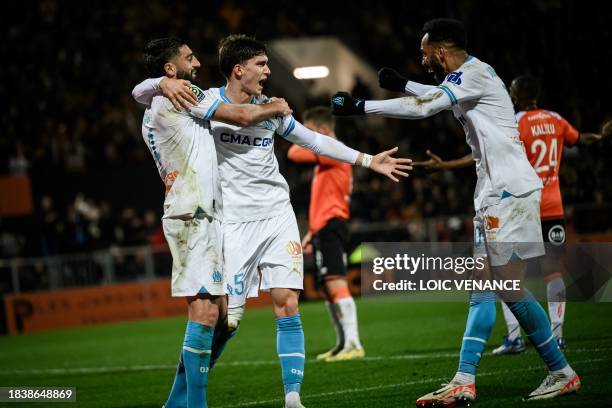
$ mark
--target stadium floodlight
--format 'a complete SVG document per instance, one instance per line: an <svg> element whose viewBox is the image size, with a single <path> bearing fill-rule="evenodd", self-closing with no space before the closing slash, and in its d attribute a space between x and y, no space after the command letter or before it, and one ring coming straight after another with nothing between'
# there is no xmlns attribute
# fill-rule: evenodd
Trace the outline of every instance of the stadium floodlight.
<svg viewBox="0 0 612 408"><path fill-rule="evenodd" d="M324 99L338 90L353 90L358 84L362 90L364 86L368 89L372 99L382 99L386 93L378 85L378 79L376 69L345 44L336 37L304 37L302 38L282 38L272 41L268 47L269 64L272 74L266 85L265 93L269 95L282 95L290 101L292 108L297 109L303 109L314 102L324 104Z"/></svg>
<svg viewBox="0 0 612 408"><path fill-rule="evenodd" d="M293 72L294 77L298 79L313 79L326 78L329 74L329 69L327 66L323 66L319 65L320 66L311 66L295 68Z"/></svg>

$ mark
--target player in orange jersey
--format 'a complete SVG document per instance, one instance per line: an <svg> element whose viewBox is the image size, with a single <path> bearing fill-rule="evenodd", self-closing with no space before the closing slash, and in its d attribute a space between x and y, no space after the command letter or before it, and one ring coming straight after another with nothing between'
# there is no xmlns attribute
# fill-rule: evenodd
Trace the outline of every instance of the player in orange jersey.
<svg viewBox="0 0 612 408"><path fill-rule="evenodd" d="M540 92L540 86L537 80L529 75L522 75L513 80L510 89L510 93L516 112L519 133L529 160L544 184L540 211L543 237L544 241L550 244L549 248L556 248L562 252L565 241L565 221L559 182L559 170L564 146L585 145L609 137L612 132L612 120L603 125L601 134L579 132L557 113L538 108L537 102ZM561 272L562 265L557 256L545 258L543 268L547 285L548 308L553 333L560 348L563 350L567 347L562 331L565 312L565 287ZM501 345L493 350L493 354L498 355L519 353L525 350L525 343L520 333L520 324L504 302L503 309L508 329L508 334ZM413 164L431 171L456 169L473 165L471 154L456 160L446 161L427 150L430 160Z"/></svg>
<svg viewBox="0 0 612 408"><path fill-rule="evenodd" d="M309 230L302 242L305 254L314 252L317 270L316 275L317 286L325 298L327 308L336 332L336 346L327 352L319 355L317 359L328 361L346 360L363 357L365 354L359 338L356 305L350 293L346 279L348 233L349 205L352 188L352 169L351 165L320 156L306 149L293 144L288 153L288 158L297 163L316 165L312 182L309 212ZM314 131L335 138L335 120L328 107L316 107L304 112L304 125Z"/></svg>

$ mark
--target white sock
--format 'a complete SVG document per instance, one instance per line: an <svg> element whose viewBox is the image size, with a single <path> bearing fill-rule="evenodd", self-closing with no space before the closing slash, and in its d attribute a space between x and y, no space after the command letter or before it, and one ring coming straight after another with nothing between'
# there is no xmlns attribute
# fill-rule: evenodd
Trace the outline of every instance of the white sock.
<svg viewBox="0 0 612 408"><path fill-rule="evenodd" d="M547 294L549 315L551 322L551 328L556 339L562 337L562 332L564 320L566 301L565 303L566 292L566 288L563 280L560 276L551 280L547 284Z"/></svg>
<svg viewBox="0 0 612 408"><path fill-rule="evenodd" d="M285 407L289 408L293 408L300 407L301 403L300 394L296 392L290 392L285 395Z"/></svg>
<svg viewBox="0 0 612 408"><path fill-rule="evenodd" d="M337 301L336 304L338 306L339 316L338 316L345 335L345 347L349 344L353 345L357 348L362 348L360 341L358 332L357 313L356 306L353 297L346 297Z"/></svg>
<svg viewBox="0 0 612 408"><path fill-rule="evenodd" d="M475 375L461 372L456 372L456 373L452 380L451 381L452 384L461 385L474 384L475 382Z"/></svg>
<svg viewBox="0 0 612 408"><path fill-rule="evenodd" d="M508 333L508 337L510 341L513 341L521 335L520 325L516 318L505 302L502 301L502 308L504 317L506 322Z"/></svg>
<svg viewBox="0 0 612 408"><path fill-rule="evenodd" d="M550 374L557 376L561 376L568 377L568 378L574 375L575 373L574 371L569 364L562 369L558 370L550 371Z"/></svg>
<svg viewBox="0 0 612 408"><path fill-rule="evenodd" d="M344 346L344 342L345 338L343 329L339 319L338 312L338 307L334 304L327 301L325 303L327 309L333 326L336 334L336 348L341 348Z"/></svg>

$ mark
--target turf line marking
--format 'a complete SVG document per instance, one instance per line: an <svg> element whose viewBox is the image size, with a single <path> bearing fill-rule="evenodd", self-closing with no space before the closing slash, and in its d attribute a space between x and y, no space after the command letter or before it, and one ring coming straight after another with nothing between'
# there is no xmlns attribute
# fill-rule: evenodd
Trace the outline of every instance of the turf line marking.
<svg viewBox="0 0 612 408"><path fill-rule="evenodd" d="M306 401L307 400L333 396L350 393L358 393L363 392L376 391L384 389L402 387L427 383L436 383L446 381L448 381L448 378L428 378L428 379L376 386L358 388L346 389L340 391L336 391L321 393L304 395L302 399ZM262 400L258 401L219 406L218 408L242 407L255 406L263 404L269 404L283 402L282 398L275 398L277 399ZM542 371L546 369L540 365L521 369L509 370L504 371L503 373L515 373L529 371ZM604 359L598 358L596 359L579 360L571 362L573 364L578 364L604 361ZM500 375L499 371L478 373L478 377L487 376Z"/></svg>
<svg viewBox="0 0 612 408"><path fill-rule="evenodd" d="M157 365L110 366L104 367L78 367L6 370L0 370L0 376L21 375L63 375L86 374L97 374L123 372L130 372L164 370L175 369L177 364L161 364ZM356 362L384 361L401 360L441 359L446 358L457 358L460 353L422 353L418 354L395 355L385 356L368 356L354 361ZM216 367L241 367L256 366L275 365L279 364L278 360L267 360L237 361L219 362ZM612 348L582 348L567 351L570 355L574 353L586 353L590 352L595 353L607 351L612 351ZM324 363L320 360L308 359L306 363ZM522 354L535 355L535 350L529 350Z"/></svg>

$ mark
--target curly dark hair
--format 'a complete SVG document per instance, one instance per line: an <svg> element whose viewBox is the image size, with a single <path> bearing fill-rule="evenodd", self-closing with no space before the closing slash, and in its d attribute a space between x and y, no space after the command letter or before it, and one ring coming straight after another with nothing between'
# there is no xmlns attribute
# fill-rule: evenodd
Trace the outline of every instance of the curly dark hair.
<svg viewBox="0 0 612 408"><path fill-rule="evenodd" d="M436 19L433 19L426 22L423 27L423 33L429 34L429 41L441 43L446 43L460 49L465 50L467 46L467 37L464 25L461 21L447 18L440 18Z"/></svg>

